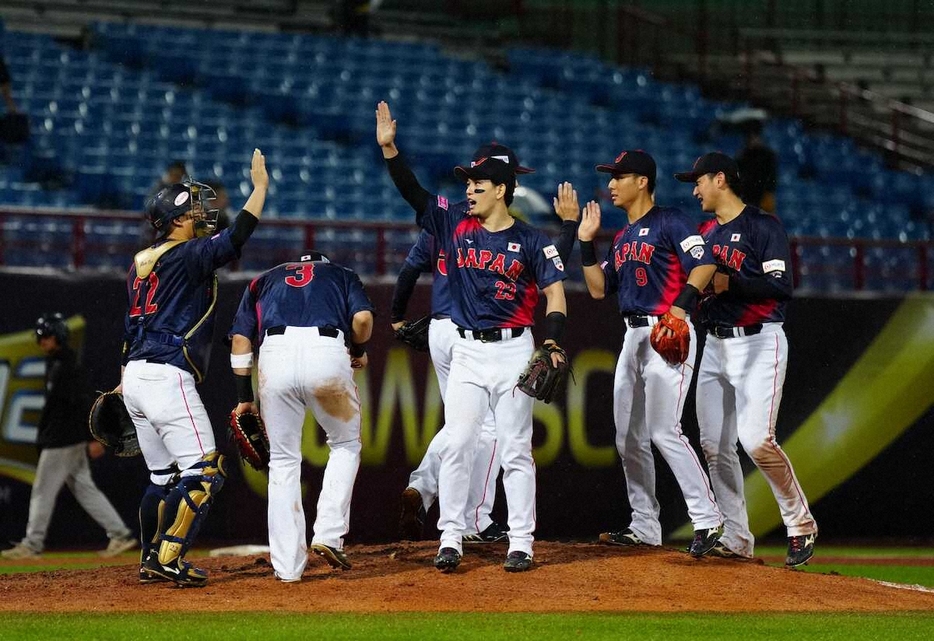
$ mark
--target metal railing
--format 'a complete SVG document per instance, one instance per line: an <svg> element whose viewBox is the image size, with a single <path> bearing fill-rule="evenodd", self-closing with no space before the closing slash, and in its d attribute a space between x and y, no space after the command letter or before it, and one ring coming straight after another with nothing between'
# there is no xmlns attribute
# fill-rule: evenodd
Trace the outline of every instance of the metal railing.
<svg viewBox="0 0 934 641"><path fill-rule="evenodd" d="M151 241L151 232L135 212L108 212L2 207L0 211L0 267L23 266L22 262L9 259L13 254L30 256L30 267L46 258L49 266L69 269L88 269L103 263L108 269L126 271L135 253ZM928 290L934 287L934 242L857 239L792 236L791 240L793 271L796 287L813 291L855 291ZM320 248L339 262L344 262L362 274L377 277L394 275L404 259L413 240L414 226L409 223L287 220L264 218L247 247L255 259L252 265L244 265L245 259L231 266L232 271L264 269L292 259L304 248ZM122 234L106 237L94 232L94 225L128 223L140 233L135 239L124 226ZM901 253L900 267L896 268L878 257L894 257ZM278 237L270 234L271 230L299 232ZM365 247L350 237L362 234ZM613 237L612 231L601 236L605 243ZM35 228L24 234L24 225L31 223ZM572 269L568 272L579 278L579 270ZM111 258L102 263L101 254Z"/></svg>

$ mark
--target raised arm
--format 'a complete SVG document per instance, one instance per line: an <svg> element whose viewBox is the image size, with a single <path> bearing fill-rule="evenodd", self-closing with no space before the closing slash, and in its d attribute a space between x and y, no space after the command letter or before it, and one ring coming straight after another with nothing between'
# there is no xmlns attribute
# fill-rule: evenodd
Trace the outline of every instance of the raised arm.
<svg viewBox="0 0 934 641"><path fill-rule="evenodd" d="M582 219L578 231L578 236L581 246L581 256L584 275L588 290L592 298L602 300L605 296L605 275L596 257L596 251L593 240L600 229L601 213L599 204L593 200L586 204L582 212Z"/></svg>

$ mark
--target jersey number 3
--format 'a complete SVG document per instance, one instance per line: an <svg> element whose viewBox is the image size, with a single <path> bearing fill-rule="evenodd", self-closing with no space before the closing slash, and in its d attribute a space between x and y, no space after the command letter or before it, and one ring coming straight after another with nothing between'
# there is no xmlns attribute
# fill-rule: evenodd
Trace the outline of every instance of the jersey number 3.
<svg viewBox="0 0 934 641"><path fill-rule="evenodd" d="M314 279L314 264L310 262L307 263L295 264L288 264L286 268L287 269L296 271L293 275L286 276L284 280L288 286L300 288L306 286Z"/></svg>

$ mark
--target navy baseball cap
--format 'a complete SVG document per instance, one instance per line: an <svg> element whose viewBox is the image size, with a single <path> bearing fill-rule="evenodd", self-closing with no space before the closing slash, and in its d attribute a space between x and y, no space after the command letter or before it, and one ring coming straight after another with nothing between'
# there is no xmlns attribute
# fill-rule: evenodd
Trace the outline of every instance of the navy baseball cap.
<svg viewBox="0 0 934 641"><path fill-rule="evenodd" d="M315 250L307 249L302 252L300 256L300 262L322 262L329 263L330 261L327 256L320 252Z"/></svg>
<svg viewBox="0 0 934 641"><path fill-rule="evenodd" d="M457 177L463 180L472 179L478 180L487 179L497 184L502 184L507 182L518 174L525 174L534 173L535 170L520 165L514 152L509 148L494 141L477 149L474 154L469 167L459 166L455 167L454 172Z"/></svg>
<svg viewBox="0 0 934 641"><path fill-rule="evenodd" d="M695 162L691 171L687 172L675 173L673 177L682 182L693 183L701 176L723 172L727 177L738 178L739 174L738 166L736 162L732 157L720 152L710 152L699 157Z"/></svg>
<svg viewBox="0 0 934 641"><path fill-rule="evenodd" d="M600 164L595 167L598 172L610 173L614 175L635 174L647 177L653 185L656 178L656 164L653 158L647 153L641 150L623 150L616 158L612 164Z"/></svg>

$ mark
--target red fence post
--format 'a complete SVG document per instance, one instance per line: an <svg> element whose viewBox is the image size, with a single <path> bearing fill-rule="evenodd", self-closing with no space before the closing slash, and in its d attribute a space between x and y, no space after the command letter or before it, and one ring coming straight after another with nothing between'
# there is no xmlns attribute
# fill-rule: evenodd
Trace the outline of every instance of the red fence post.
<svg viewBox="0 0 934 641"><path fill-rule="evenodd" d="M928 287L928 264L927 245L922 241L918 246L918 256L919 266L918 270L919 282L919 291L927 291Z"/></svg>
<svg viewBox="0 0 934 641"><path fill-rule="evenodd" d="M75 268L81 268L85 265L86 251L85 217L79 216L74 221L72 227L73 232L72 245L72 259Z"/></svg>
<svg viewBox="0 0 934 641"><path fill-rule="evenodd" d="M376 273L381 276L386 274L386 265L387 267L386 255L387 245L385 228L381 227L377 229L376 248Z"/></svg>
<svg viewBox="0 0 934 641"><path fill-rule="evenodd" d="M304 225L304 243L306 249L314 249L315 237L315 226L309 222Z"/></svg>
<svg viewBox="0 0 934 641"><path fill-rule="evenodd" d="M792 266L793 286L796 290L800 285L801 280L800 249L798 241L795 239L790 239L790 251Z"/></svg>
<svg viewBox="0 0 934 641"><path fill-rule="evenodd" d="M854 260L854 289L861 292L864 288L865 282L865 247L863 241L855 241L854 244L855 249Z"/></svg>

